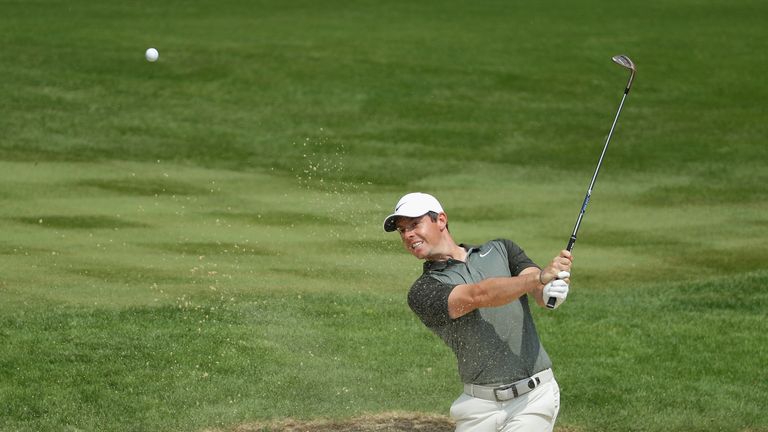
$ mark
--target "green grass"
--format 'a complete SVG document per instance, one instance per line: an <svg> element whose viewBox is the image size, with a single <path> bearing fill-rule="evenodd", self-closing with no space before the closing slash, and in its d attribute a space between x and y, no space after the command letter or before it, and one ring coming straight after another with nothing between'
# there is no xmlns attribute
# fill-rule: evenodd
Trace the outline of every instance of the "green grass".
<svg viewBox="0 0 768 432"><path fill-rule="evenodd" d="M768 276L764 271L750 275L689 283L662 283L618 287L602 293L577 294L578 305L559 315L541 316L540 325L548 328L555 357L567 359L570 363L561 374L563 385L563 400L580 400L579 407L564 410L564 423L572 420L587 430L595 429L595 417L601 418L599 429L658 430L743 430L765 427L763 409L743 397L744 386L749 387L752 400L763 400L767 394L763 384L768 377L763 367L768 339L764 332L754 330L764 327L764 309L768 298L762 288Z"/></svg>
<svg viewBox="0 0 768 432"><path fill-rule="evenodd" d="M626 80L626 73L610 63L610 56L626 52L638 65L638 75L616 131L579 236L571 298L558 312L535 311L539 331L553 360L564 398L558 426L577 431L768 431L766 357L766 206L765 85L757 72L765 65L765 5L756 1L651 1L524 4L505 2L290 2L229 0L222 2L0 2L0 185L0 420L0 431L97 430L203 430L274 418L352 417L364 413L399 410L445 413L460 390L452 355L408 310L404 295L421 268L380 225L400 195L413 189L436 193L448 211L452 232L459 241L474 243L501 236L515 239L541 265L564 247ZM148 46L158 47L161 60L150 65L142 56Z"/></svg>

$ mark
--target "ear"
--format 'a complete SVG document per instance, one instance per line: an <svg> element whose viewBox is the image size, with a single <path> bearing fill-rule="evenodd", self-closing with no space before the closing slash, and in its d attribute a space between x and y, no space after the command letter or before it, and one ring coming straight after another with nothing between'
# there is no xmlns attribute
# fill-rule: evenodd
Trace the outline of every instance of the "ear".
<svg viewBox="0 0 768 432"><path fill-rule="evenodd" d="M448 223L447 219L447 215L444 213L440 213L438 216L437 223L440 230L440 231L444 231L446 228Z"/></svg>

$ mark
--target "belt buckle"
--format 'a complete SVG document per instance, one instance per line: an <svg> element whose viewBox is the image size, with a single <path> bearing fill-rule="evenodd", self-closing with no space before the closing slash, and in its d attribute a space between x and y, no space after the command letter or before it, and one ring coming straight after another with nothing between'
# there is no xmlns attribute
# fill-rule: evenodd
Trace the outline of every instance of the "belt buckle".
<svg viewBox="0 0 768 432"><path fill-rule="evenodd" d="M518 397L519 395L518 391L515 384L510 384L505 386L499 387L494 389L493 394L497 401L504 401L512 399ZM512 394L510 397L508 392L506 396L500 396L498 392L505 392L509 391L510 389Z"/></svg>

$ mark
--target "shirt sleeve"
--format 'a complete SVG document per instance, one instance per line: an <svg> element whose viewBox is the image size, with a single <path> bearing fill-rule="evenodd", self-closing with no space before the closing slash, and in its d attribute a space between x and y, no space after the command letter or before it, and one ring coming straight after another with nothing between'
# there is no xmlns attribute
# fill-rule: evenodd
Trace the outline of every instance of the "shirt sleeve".
<svg viewBox="0 0 768 432"><path fill-rule="evenodd" d="M507 255L509 264L509 268L512 276L517 276L525 269L531 267L535 267L540 269L540 267L533 262L525 253L521 247L515 243L509 240L501 240L507 251Z"/></svg>
<svg viewBox="0 0 768 432"><path fill-rule="evenodd" d="M408 304L411 309L428 328L437 327L445 325L451 322L448 310L448 298L455 285L448 284L441 282L425 273L413 284L408 294Z"/></svg>

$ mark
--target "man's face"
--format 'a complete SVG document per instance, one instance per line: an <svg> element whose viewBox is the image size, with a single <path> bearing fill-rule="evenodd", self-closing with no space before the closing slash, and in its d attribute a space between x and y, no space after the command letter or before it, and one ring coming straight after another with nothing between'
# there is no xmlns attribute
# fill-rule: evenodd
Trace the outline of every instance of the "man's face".
<svg viewBox="0 0 768 432"><path fill-rule="evenodd" d="M432 220L428 214L423 216L411 218L405 217L399 217L396 223L396 228L400 235L404 246L407 251L419 259L426 259L433 255L441 237L441 233L439 225L439 218L437 222Z"/></svg>

